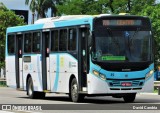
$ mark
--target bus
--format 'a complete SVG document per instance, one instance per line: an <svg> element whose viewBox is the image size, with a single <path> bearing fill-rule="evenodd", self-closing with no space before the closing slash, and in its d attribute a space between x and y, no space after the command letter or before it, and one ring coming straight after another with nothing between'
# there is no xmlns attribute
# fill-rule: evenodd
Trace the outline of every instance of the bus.
<svg viewBox="0 0 160 113"><path fill-rule="evenodd" d="M102 14L98 15L72 15L48 18L37 20L34 24L7 28L6 35L6 48L5 52L6 70L6 78L8 86L19 90L25 90L30 99L39 98L44 98L46 93L59 93L68 94L73 102L78 102L83 100L85 96L111 96L117 98L123 98L124 102L134 102L137 93L142 92L152 92L153 90L154 77L153 48L153 42L150 19L148 17L131 15L115 15Z"/></svg>

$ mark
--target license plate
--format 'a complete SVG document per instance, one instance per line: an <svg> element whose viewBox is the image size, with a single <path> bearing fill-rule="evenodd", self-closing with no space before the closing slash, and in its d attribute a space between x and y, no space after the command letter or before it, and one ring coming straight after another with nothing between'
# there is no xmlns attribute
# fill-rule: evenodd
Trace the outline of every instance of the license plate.
<svg viewBox="0 0 160 113"><path fill-rule="evenodd" d="M132 83L130 82L123 82L120 84L124 87L128 87L132 86Z"/></svg>

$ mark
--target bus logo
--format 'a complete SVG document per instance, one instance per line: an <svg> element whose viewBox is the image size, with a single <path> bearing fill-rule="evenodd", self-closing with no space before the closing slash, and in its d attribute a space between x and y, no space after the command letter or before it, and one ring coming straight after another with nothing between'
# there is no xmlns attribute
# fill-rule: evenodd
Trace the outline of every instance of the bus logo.
<svg viewBox="0 0 160 113"><path fill-rule="evenodd" d="M125 77L127 78L128 76L126 73Z"/></svg>

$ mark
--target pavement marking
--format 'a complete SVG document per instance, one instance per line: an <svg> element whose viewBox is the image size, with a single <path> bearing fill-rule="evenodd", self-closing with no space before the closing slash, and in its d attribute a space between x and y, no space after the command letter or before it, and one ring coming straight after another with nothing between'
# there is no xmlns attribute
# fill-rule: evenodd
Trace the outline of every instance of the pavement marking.
<svg viewBox="0 0 160 113"><path fill-rule="evenodd" d="M2 111L0 109L0 113L14 113L14 112Z"/></svg>
<svg viewBox="0 0 160 113"><path fill-rule="evenodd" d="M40 112L28 111L6 111L0 110L0 113L42 113Z"/></svg>

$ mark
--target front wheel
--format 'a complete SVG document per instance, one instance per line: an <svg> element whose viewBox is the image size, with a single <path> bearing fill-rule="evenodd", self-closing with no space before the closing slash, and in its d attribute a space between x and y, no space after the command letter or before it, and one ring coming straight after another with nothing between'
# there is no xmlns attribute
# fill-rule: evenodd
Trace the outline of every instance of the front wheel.
<svg viewBox="0 0 160 113"><path fill-rule="evenodd" d="M127 94L123 96L123 98L126 103L133 102L134 102L136 95L136 93L130 93L132 94Z"/></svg>
<svg viewBox="0 0 160 113"><path fill-rule="evenodd" d="M79 102L83 100L84 98L85 97L81 94L79 94L77 81L76 78L74 78L71 83L70 89L71 88L70 92L70 96L73 102Z"/></svg>

